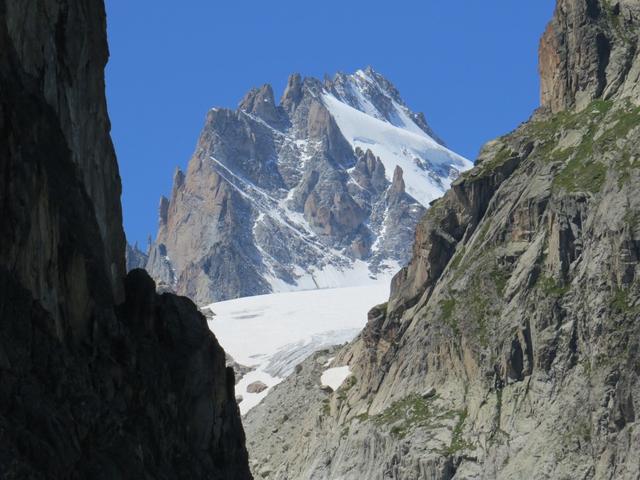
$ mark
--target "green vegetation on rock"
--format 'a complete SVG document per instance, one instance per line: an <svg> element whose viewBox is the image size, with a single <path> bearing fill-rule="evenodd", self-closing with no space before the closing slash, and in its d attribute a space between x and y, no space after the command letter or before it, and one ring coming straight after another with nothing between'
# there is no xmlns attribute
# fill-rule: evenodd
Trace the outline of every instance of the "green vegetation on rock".
<svg viewBox="0 0 640 480"><path fill-rule="evenodd" d="M601 145L606 145L617 141L617 140L626 138L630 131L640 125L640 107L633 107L628 105L624 108L617 109L612 113L611 118L607 119L609 124L613 126L608 129L597 139L597 143Z"/></svg>
<svg viewBox="0 0 640 480"><path fill-rule="evenodd" d="M632 171L635 167L637 169L639 165L635 157L632 157L628 151L623 151L616 163L616 169L618 173L618 184L619 188L622 188L624 184L628 182L631 178Z"/></svg>
<svg viewBox="0 0 640 480"><path fill-rule="evenodd" d="M526 125L520 133L524 138L529 138L535 142L535 148L532 157L548 162L556 162L564 164L553 180L553 189L571 192L588 192L595 194L600 191L607 175L608 165L603 159L601 153L615 151L617 141L626 138L632 130L640 125L640 107L635 107L629 104L613 109L613 102L606 100L594 100L585 108L579 111L564 111L549 117L535 120ZM492 158L486 160L468 173L467 177L480 177L504 164L518 154L504 143ZM570 131L578 131L581 135L580 143L576 146L560 147L559 144L562 134ZM628 169L631 164L629 152L621 153L619 162L624 175L628 175Z"/></svg>
<svg viewBox="0 0 640 480"><path fill-rule="evenodd" d="M502 145L496 154L491 158L486 160L479 165L478 170L474 172L474 176L482 177L485 173L491 172L500 167L504 165L510 160L514 159L518 156L517 152L513 151L510 147L506 145Z"/></svg>
<svg viewBox="0 0 640 480"><path fill-rule="evenodd" d="M570 287L562 284L551 277L542 276L538 278L537 285L545 295L550 296L556 297L560 297L564 295L568 292Z"/></svg>
<svg viewBox="0 0 640 480"><path fill-rule="evenodd" d="M455 298L449 298L440 302L441 314L441 318L444 323L450 326L453 330L457 332L458 328L457 323L454 321L453 316L456 304Z"/></svg>
<svg viewBox="0 0 640 480"><path fill-rule="evenodd" d="M448 267L452 270L456 270L459 266L465 253L465 249L463 245L454 255L450 263L450 267Z"/></svg>
<svg viewBox="0 0 640 480"><path fill-rule="evenodd" d="M475 448L473 444L467 441L463 437L463 428L468 414L466 409L461 411L457 412L458 416L458 420L453 430L452 439L450 446L446 449L445 454L450 455L462 450L467 450Z"/></svg>
<svg viewBox="0 0 640 480"><path fill-rule="evenodd" d="M631 209L627 209L624 216L624 220L631 230L634 232L640 223L640 212Z"/></svg>
<svg viewBox="0 0 640 480"><path fill-rule="evenodd" d="M595 194L599 192L606 179L608 166L604 160L602 152L615 152L617 148L616 143L627 137L632 130L640 125L640 107L626 106L612 110L612 103L608 101L596 100L580 112L563 112L546 121L535 122L529 127L534 137L543 144L538 153L549 161L565 163L553 180L553 188L570 192L589 192ZM580 144L574 147L558 148L558 131L583 130ZM627 177L631 159L628 152L621 152L615 166L621 173L621 182Z"/></svg>
<svg viewBox="0 0 640 480"><path fill-rule="evenodd" d="M386 317L387 313L388 307L388 302L385 302L381 304L376 306L375 308L379 309Z"/></svg>
<svg viewBox="0 0 640 480"><path fill-rule="evenodd" d="M392 435L403 439L412 428L427 426L431 424L437 417L430 404L433 399L424 399L420 395L414 394L393 403L390 407L378 415L371 417L376 424L381 425L385 424L391 426L390 431Z"/></svg>
<svg viewBox="0 0 640 480"><path fill-rule="evenodd" d="M344 401L347 396L347 392L356 385L357 381L356 376L350 375L346 380L339 388L337 392L338 392L338 397L337 397L339 401Z"/></svg>
<svg viewBox="0 0 640 480"><path fill-rule="evenodd" d="M503 297L505 288L510 276L508 273L496 266L491 273L491 277L493 280L496 287L496 291L499 297Z"/></svg>
<svg viewBox="0 0 640 480"><path fill-rule="evenodd" d="M632 304L632 299L635 298L630 289L630 287L626 288L616 287L613 292L612 298L610 304L613 309L619 313L640 313L640 306Z"/></svg>
<svg viewBox="0 0 640 480"><path fill-rule="evenodd" d="M331 410L330 403L329 399L323 399L322 402L322 413L324 416L328 416L330 414Z"/></svg>
<svg viewBox="0 0 640 480"><path fill-rule="evenodd" d="M567 164L563 170L556 176L553 182L554 187L561 188L568 192L585 191L590 192L595 194L599 192L606 178L607 168L604 164L596 160L588 160L578 157L573 157Z"/></svg>

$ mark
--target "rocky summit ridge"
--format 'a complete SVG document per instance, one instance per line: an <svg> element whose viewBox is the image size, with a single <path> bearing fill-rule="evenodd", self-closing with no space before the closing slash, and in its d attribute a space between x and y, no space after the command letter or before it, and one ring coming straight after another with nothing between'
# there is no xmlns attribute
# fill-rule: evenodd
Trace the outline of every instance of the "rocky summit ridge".
<svg viewBox="0 0 640 480"><path fill-rule="evenodd" d="M555 13L540 43L541 109L514 131L485 145L473 169L460 176L443 198L434 203L417 227L412 259L394 278L389 302L371 309L366 329L347 346L309 358L244 419L255 478L268 479L571 479L639 479L640 354L640 221L640 124L639 55L640 3L636 0L558 0ZM322 371L348 365L351 375L334 391L321 386Z"/></svg>
<svg viewBox="0 0 640 480"><path fill-rule="evenodd" d="M186 171L175 170L171 195L160 199L158 235L149 252L146 268L157 281L202 304L225 299L272 292L356 285L387 278L408 261L414 228L431 201L443 194L456 177L472 163L447 149L428 126L423 115L410 111L393 85L371 67L349 75L341 73L323 81L291 74L280 102L276 103L270 84L248 91L236 110L217 108L210 110L195 151Z"/></svg>

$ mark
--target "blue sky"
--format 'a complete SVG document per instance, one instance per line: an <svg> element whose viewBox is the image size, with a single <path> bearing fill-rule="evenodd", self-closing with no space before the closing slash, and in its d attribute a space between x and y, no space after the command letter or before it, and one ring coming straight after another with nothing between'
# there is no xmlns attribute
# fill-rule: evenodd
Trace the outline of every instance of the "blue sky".
<svg viewBox="0 0 640 480"><path fill-rule="evenodd" d="M169 192L175 166L185 167L194 149L207 110L214 106L235 108L244 93L253 86L270 83L279 97L291 72L318 77L338 71L351 72L369 64L394 83L411 109L424 112L429 123L453 150L473 160L483 143L513 129L538 106L537 50L539 38L552 14L554 0L492 0L484 3L473 0L422 0L402 1L352 0L312 2L297 0L252 1L190 0L179 2L164 0L106 0L111 57L106 72L107 94L113 134L123 185L124 226L129 240L146 245L147 234L156 235L158 197Z"/></svg>

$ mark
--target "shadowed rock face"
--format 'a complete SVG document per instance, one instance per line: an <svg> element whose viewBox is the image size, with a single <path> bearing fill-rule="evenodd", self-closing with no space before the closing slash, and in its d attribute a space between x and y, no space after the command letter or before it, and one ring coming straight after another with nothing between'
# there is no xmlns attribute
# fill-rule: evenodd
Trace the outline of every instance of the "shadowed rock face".
<svg viewBox="0 0 640 480"><path fill-rule="evenodd" d="M640 184L640 106L634 55L629 56L628 68L618 70L613 59L636 43L639 29L638 1L561 0L542 43L543 107L515 131L485 145L474 168L460 177L442 199L435 202L418 225L411 262L394 278L389 303L372 308L367 325L357 340L338 351L324 354L334 358L331 366L349 365L354 376L333 394L320 391L319 379L325 359L309 359L244 418L256 478L275 479L521 479L637 479L640 475L638 413L640 409L640 323L640 199L637 194ZM275 448L264 441L276 428L286 443ZM609 40L609 60L598 53L599 35Z"/></svg>
<svg viewBox="0 0 640 480"><path fill-rule="evenodd" d="M103 71L107 58L104 6L98 1L28 1L0 0L0 237L0 478L250 478L242 428L233 394L233 373L225 367L225 354L191 301L171 295L157 295L154 283L145 272L136 269L125 278L125 247L120 205L120 179L111 141L104 92Z"/></svg>
<svg viewBox="0 0 640 480"><path fill-rule="evenodd" d="M132 246L128 243L126 245L125 257L126 259L126 266L127 272L137 268L144 268L148 260L148 254L140 250L137 243Z"/></svg>
<svg viewBox="0 0 640 480"><path fill-rule="evenodd" d="M2 217L0 221L4 237L0 252L0 262L13 272L55 318L61 330L67 330L63 316L78 329L88 330L83 323L90 311L123 299L122 282L125 273L124 248L120 202L120 180L108 129L102 67L106 61L108 52L103 33L102 6L96 2L87 2L87 15L81 19L73 8L52 2L46 15L44 2L36 8L23 2L5 1L2 5L2 102L2 160L6 167L2 179ZM74 281L82 278L83 287L77 288Z"/></svg>

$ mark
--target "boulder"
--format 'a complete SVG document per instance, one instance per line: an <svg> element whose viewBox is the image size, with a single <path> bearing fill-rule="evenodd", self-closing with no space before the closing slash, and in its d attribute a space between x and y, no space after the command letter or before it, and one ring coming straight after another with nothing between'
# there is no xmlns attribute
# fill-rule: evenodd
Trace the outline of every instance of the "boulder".
<svg viewBox="0 0 640 480"><path fill-rule="evenodd" d="M266 384L260 381L256 381L248 385L246 391L249 393L260 393L267 389L268 387Z"/></svg>

